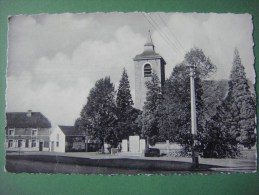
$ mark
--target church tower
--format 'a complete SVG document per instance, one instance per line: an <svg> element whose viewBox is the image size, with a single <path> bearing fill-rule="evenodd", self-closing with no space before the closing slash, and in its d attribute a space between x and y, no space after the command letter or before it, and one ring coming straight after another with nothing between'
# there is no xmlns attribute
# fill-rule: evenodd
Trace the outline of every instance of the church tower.
<svg viewBox="0 0 259 195"><path fill-rule="evenodd" d="M146 99L146 94L147 90L146 89L145 82L150 79L152 73L155 73L158 77L161 83L161 86L163 86L165 81L165 65L166 63L164 59L159 54L155 52L155 47L154 45L149 30L147 40L144 46L144 51L133 59L134 60L135 68L135 100L134 105L135 103L135 108L142 110Z"/></svg>

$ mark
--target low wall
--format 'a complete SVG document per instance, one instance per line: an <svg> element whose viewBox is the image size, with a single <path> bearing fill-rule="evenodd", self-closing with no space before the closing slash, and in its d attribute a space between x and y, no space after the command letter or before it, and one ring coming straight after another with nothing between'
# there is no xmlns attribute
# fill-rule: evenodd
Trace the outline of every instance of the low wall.
<svg viewBox="0 0 259 195"><path fill-rule="evenodd" d="M39 147L36 147L32 148L6 148L7 153L9 151L20 152L18 151L25 152L32 152L39 151ZM43 151L49 151L49 148L43 148Z"/></svg>
<svg viewBox="0 0 259 195"><path fill-rule="evenodd" d="M156 170L180 171L187 170L192 170L192 163L187 162L173 161L152 160L146 159L129 159L125 158L117 159L119 158L113 159L94 159L88 158L72 157L62 156L40 155L7 155L6 158L7 160L12 159L22 160L37 161L46 162L59 163L72 164L89 166L100 167L123 168L133 169ZM205 165L200 165L200 169L198 170L208 170L213 166Z"/></svg>
<svg viewBox="0 0 259 195"><path fill-rule="evenodd" d="M157 148L161 150L169 149L172 150L178 150L184 148L180 145L175 143L169 143L169 144L165 142L160 142L156 143L154 146L150 146L150 148Z"/></svg>

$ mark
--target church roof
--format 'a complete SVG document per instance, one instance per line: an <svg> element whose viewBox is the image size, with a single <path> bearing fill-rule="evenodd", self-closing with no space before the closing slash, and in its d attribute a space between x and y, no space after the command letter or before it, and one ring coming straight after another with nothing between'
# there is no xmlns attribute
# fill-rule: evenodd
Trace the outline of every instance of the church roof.
<svg viewBox="0 0 259 195"><path fill-rule="evenodd" d="M154 51L150 50L149 51L145 51L140 54L135 56L134 61L148 59L163 59L162 56L157 53L153 50Z"/></svg>
<svg viewBox="0 0 259 195"><path fill-rule="evenodd" d="M154 47L155 47L152 40L150 30L148 33L147 40L144 46L144 51L140 54L135 56L134 61L141 60L158 59L162 59L164 62L165 64L164 58L163 60L162 56L155 52Z"/></svg>

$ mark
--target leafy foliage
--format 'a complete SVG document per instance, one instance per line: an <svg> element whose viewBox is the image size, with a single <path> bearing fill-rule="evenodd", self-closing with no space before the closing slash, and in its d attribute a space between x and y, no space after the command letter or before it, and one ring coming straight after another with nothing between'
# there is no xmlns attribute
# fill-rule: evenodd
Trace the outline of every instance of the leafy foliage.
<svg viewBox="0 0 259 195"><path fill-rule="evenodd" d="M118 121L116 130L117 134L118 137L120 141L123 139L128 139L129 135L138 134L140 133L139 127L135 121L140 113L140 111L134 108L133 109L133 104L132 97L130 91L130 86L127 73L125 69L126 68L124 68L121 79L120 81L116 99L117 111Z"/></svg>
<svg viewBox="0 0 259 195"><path fill-rule="evenodd" d="M229 157L233 158L238 156L240 153L240 149L239 145L240 143L247 147L250 147L255 144L255 137L254 133L255 125L255 102L254 97L249 88L249 84L245 74L244 68L241 62L239 54L237 50L235 50L234 55L233 66L231 72L230 79L228 83L229 87L227 95L218 106L215 114L207 124L207 135L203 139L204 144L203 153L204 157L208 157L221 158Z"/></svg>
<svg viewBox="0 0 259 195"><path fill-rule="evenodd" d="M146 97L146 101L144 104L143 108L143 112L139 120L139 124L142 128L142 136L147 138L147 144L153 145L158 141L159 137L159 121L161 117L160 118L159 112L161 104L161 88L159 79L157 75L153 73L150 78L146 83L147 92Z"/></svg>
<svg viewBox="0 0 259 195"><path fill-rule="evenodd" d="M193 48L185 55L184 61L175 67L170 77L166 81L162 89L158 76L155 74L148 78L146 84L147 91L146 98L142 112L134 108L132 98L130 92L130 86L127 73L125 69L123 70L115 102L115 91L109 77L98 80L88 96L87 103L83 108L80 115L75 124L78 130L98 139L104 144L104 142L110 143L114 148L123 139L127 139L129 135L136 134L140 134L147 139L147 144L154 145L156 142L168 140L179 143L185 147L186 151L190 151L192 139L191 128L190 76L188 66L196 66L195 83L197 122L198 133L197 138L199 142L198 150L202 153L203 157L224 158L229 157L233 158L239 155L239 145L240 143L247 147L252 147L255 143L256 139L254 131L255 127L255 98L250 89L250 85L246 77L243 65L237 50L234 55L233 66L228 84L224 81L214 81L206 80L216 71L216 67L204 53L201 49ZM224 93L228 90L228 94Z"/></svg>
<svg viewBox="0 0 259 195"><path fill-rule="evenodd" d="M182 134L188 134L188 130L190 129L190 98L189 91L190 93L189 87L190 88L188 72L184 64L177 65L174 69L173 72L169 79L166 82L164 90L163 99L163 109L161 110L162 114L162 120L160 120L161 134L160 133L161 138L170 140L171 141L176 141L182 143L184 142L187 135L183 136Z"/></svg>
<svg viewBox="0 0 259 195"><path fill-rule="evenodd" d="M204 79L208 78L213 74L215 73L217 69L216 67L211 61L209 57L206 57L202 50L197 48L193 48L188 52L186 53L185 58L185 64L189 66L195 66L196 68L196 74L200 79Z"/></svg>
<svg viewBox="0 0 259 195"><path fill-rule="evenodd" d="M227 122L226 124L227 119L226 116L229 115L229 111L226 104L223 103L217 106L217 110L215 115L211 118L211 120L207 122L206 130L206 134L204 134L202 138L203 146L203 157L210 158L234 158L240 155L240 150L238 146L237 136L239 136L239 135L234 126L230 126Z"/></svg>
<svg viewBox="0 0 259 195"><path fill-rule="evenodd" d="M105 142L109 143L112 145L116 145L118 140L115 130L117 119L116 113L115 96L115 92L113 84L111 82L109 77L105 77L104 79L101 79L96 82L94 87L91 90L87 99L87 103L83 108L80 115L80 118L76 120L75 125L79 130L84 131L89 135L95 138L100 140L103 147Z"/></svg>
<svg viewBox="0 0 259 195"><path fill-rule="evenodd" d="M162 107L163 116L163 120L160 120L161 138L166 139L177 142L184 146L186 150L190 150L192 137L191 132L191 117L190 88L190 73L187 67L191 65L196 67L195 87L196 93L196 105L197 115L198 137L200 140L204 133L205 120L206 122L205 114L207 109L204 105L203 98L203 90L202 85L201 78L208 78L212 73L216 71L216 68L214 64L212 64L209 58L205 56L202 50L195 48L189 51L185 56L185 60L181 63L176 66L173 71L170 77L166 82L164 91Z"/></svg>
<svg viewBox="0 0 259 195"><path fill-rule="evenodd" d="M97 81L94 86L91 90L87 99L87 103L83 108L80 114L80 116L75 122L75 126L78 131L83 132L87 135L92 137L92 138L100 140L103 148L105 143L109 143L112 147L117 147L118 143L123 139L127 139L130 134L140 133L140 131L136 120L140 114L140 111L134 108L132 98L130 92L130 87L127 74L124 68L121 78L117 95L116 100L115 99L115 92L113 84L111 82L109 77L106 77Z"/></svg>
<svg viewBox="0 0 259 195"><path fill-rule="evenodd" d="M217 107L220 103L226 96L228 89L228 80L202 80L201 83L203 90L203 95L202 97L205 109L205 113L204 113L207 120L211 120L209 119L216 114Z"/></svg>

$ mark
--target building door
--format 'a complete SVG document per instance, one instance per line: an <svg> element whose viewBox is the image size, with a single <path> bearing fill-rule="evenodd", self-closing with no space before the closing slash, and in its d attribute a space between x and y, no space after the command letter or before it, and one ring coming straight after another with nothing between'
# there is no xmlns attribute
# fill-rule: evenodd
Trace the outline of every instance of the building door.
<svg viewBox="0 0 259 195"><path fill-rule="evenodd" d="M54 141L52 141L51 144L51 152L54 152Z"/></svg>
<svg viewBox="0 0 259 195"><path fill-rule="evenodd" d="M39 151L43 151L43 142L41 140L39 143Z"/></svg>

